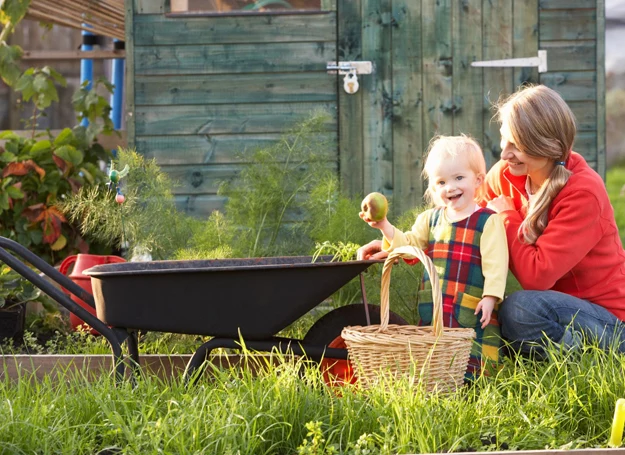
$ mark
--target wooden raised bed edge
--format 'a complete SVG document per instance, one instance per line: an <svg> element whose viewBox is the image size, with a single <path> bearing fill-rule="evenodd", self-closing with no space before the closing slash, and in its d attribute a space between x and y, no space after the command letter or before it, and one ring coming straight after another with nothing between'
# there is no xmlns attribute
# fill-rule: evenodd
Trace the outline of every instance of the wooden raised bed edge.
<svg viewBox="0 0 625 455"><path fill-rule="evenodd" d="M476 452L454 452L453 455L458 455L462 454L471 455L546 455L625 455L625 448L591 448L593 449L556 450L558 449L538 450L519 450ZM406 455L442 455L439 453L435 454L403 454Z"/></svg>
<svg viewBox="0 0 625 455"><path fill-rule="evenodd" d="M0 370L0 381L7 376L13 380L18 380L25 377L35 377L40 380L47 376L53 378L72 373L81 373L91 380L113 372L113 358L109 353L100 355L8 355L0 356L1 365ZM153 375L161 379L181 378L184 373L186 366L192 355L149 355L145 354L140 356L141 371L147 375ZM212 364L221 367L233 366L240 363L244 356L231 354L232 355L218 355L211 357ZM206 368L206 374L210 374L211 368ZM130 374L132 368L126 368L127 373ZM257 357L270 357L262 354Z"/></svg>

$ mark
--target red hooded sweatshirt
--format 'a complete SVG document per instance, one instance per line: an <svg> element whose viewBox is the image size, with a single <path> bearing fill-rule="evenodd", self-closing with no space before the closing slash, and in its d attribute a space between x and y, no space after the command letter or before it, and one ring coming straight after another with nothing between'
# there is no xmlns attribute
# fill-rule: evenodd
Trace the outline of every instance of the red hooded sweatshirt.
<svg viewBox="0 0 625 455"><path fill-rule="evenodd" d="M548 225L534 245L526 244L519 240L518 231L527 211L528 197L525 187L527 176L515 176L510 173L507 162L501 159L487 174L485 199L490 200L499 195L507 196L513 199L516 210L510 210L500 213L504 220L510 256L510 269L525 290L553 290L569 294L604 307L620 319L625 321L625 255L614 216L614 212L602 179L585 161L581 155L572 152L565 167L573 173L566 184L552 202L548 211Z"/></svg>

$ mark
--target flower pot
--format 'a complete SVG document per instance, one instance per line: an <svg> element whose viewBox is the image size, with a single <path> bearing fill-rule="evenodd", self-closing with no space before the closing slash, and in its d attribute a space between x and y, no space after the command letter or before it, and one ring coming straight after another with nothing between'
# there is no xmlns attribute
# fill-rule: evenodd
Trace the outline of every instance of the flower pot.
<svg viewBox="0 0 625 455"><path fill-rule="evenodd" d="M67 275L71 267L71 274L68 275L71 280L89 293L93 294L90 277L82 274L82 271L97 265L124 262L126 261L120 256L108 255L78 254L66 258L61 264L59 270L62 274ZM71 299L96 317L96 310L81 299L74 295L70 294ZM78 326L86 323L81 319L70 311L70 324L75 331ZM98 332L92 329L91 334L98 334Z"/></svg>
<svg viewBox="0 0 625 455"><path fill-rule="evenodd" d="M11 338L16 342L23 337L25 324L26 303L13 304L7 303L7 306L0 309L0 342Z"/></svg>

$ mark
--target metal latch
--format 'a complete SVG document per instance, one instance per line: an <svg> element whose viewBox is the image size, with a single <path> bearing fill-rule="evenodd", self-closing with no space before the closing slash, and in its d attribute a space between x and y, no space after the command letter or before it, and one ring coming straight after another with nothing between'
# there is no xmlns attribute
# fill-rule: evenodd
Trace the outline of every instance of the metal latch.
<svg viewBox="0 0 625 455"><path fill-rule="evenodd" d="M538 72L540 73L547 72L547 50L538 50L538 56L536 57L493 60L472 62L470 66L477 67L538 67Z"/></svg>
<svg viewBox="0 0 625 455"><path fill-rule="evenodd" d="M360 74L371 74L373 70L372 61L340 61L338 62L328 62L326 68L329 74L335 74L344 75L344 89L347 93L352 94L357 93L359 86L357 75Z"/></svg>

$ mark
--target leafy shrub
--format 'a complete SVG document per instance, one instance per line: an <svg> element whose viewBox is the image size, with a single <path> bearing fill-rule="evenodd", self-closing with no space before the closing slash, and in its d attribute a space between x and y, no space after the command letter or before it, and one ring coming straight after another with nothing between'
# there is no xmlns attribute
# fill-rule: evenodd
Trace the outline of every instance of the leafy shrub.
<svg viewBox="0 0 625 455"><path fill-rule="evenodd" d="M98 241L134 251L140 249L147 250L154 259L171 259L176 251L185 248L194 229L200 222L176 210L172 193L173 184L166 174L160 169L154 160L147 160L135 151L120 149L113 165L115 169L122 169L128 165L129 173L120 181L126 201L119 205L115 200L116 193L102 183L89 187L82 188L75 194L69 196L58 205L72 222L76 222L82 233Z"/></svg>
<svg viewBox="0 0 625 455"><path fill-rule="evenodd" d="M302 223L303 215L306 211L306 201L311 190L329 171L329 167L332 157L332 148L325 135L321 134L329 117L327 113L314 113L310 118L297 125L277 142L267 147L255 151L244 159L248 163L241 172L239 178L221 185L219 193L228 197L225 210L227 218L237 229L236 243L233 247L235 254L250 257L308 253L315 247L307 233L310 229L307 223Z"/></svg>

